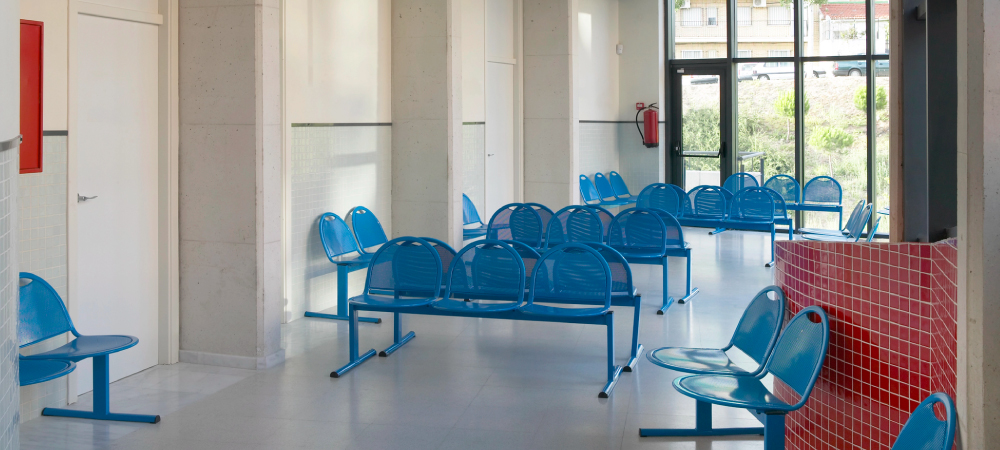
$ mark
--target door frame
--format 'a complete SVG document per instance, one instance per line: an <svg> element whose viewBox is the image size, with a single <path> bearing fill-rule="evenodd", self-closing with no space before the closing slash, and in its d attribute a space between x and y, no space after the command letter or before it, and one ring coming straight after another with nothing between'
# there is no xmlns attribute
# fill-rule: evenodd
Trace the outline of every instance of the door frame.
<svg viewBox="0 0 1000 450"><path fill-rule="evenodd" d="M724 62L690 62L682 60L675 60L670 63L668 71L670 94L669 118L671 134L671 140L668 144L670 179L672 183L684 188L685 182L684 156L681 155L683 132L682 124L683 116L682 108L683 102L682 78L686 75L719 75L720 103L720 187L726 179L736 171L737 159L734 148L736 138L734 93L729 89L733 68Z"/></svg>
<svg viewBox="0 0 1000 450"><path fill-rule="evenodd" d="M76 195L78 191L77 150L78 62L78 18L80 14L156 25L159 29L158 55L159 59L158 218L160 223L158 241L158 364L172 364L178 362L179 352L179 258L178 171L179 131L178 34L179 0L158 0L158 12L139 11L85 2L80 0L68 0L67 35L68 66L67 71L67 220L67 309L72 317L77 311L78 281L77 277L79 236ZM67 403L77 402L76 373L67 376Z"/></svg>

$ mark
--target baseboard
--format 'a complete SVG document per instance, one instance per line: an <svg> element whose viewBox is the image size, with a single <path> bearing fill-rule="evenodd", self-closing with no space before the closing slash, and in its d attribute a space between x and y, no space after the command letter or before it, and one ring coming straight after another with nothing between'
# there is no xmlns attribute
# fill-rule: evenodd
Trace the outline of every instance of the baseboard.
<svg viewBox="0 0 1000 450"><path fill-rule="evenodd" d="M187 363L228 367L252 370L261 370L273 367L285 361L285 350L281 349L265 357L251 357L219 354L186 350L179 350L179 361Z"/></svg>

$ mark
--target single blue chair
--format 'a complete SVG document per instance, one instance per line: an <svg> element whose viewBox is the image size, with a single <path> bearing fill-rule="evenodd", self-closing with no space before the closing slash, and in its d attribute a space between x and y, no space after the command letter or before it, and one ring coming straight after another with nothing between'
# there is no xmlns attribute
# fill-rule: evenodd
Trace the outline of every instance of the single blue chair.
<svg viewBox="0 0 1000 450"><path fill-rule="evenodd" d="M878 217L875 222L870 233L868 234L866 242L871 243L876 236L877 232L879 228L882 217Z"/></svg>
<svg viewBox="0 0 1000 450"><path fill-rule="evenodd" d="M812 234L834 236L847 236L860 218L861 212L866 204L866 200L859 200L849 217L846 226L839 230L834 230L819 228L802 228L797 231L803 234Z"/></svg>
<svg viewBox="0 0 1000 450"><path fill-rule="evenodd" d="M756 376L734 375L686 375L674 380L673 385L678 392L696 400L696 427L692 429L640 429L640 436L712 436L764 434L764 450L780 450L785 448L785 415L798 410L807 403L826 356L829 342L829 323L826 313L819 306L812 306L804 309L792 318L776 343L772 354ZM712 428L712 405L747 409L765 426L746 428ZM767 375L772 375L800 396L796 403L789 403L772 393L761 380Z"/></svg>
<svg viewBox="0 0 1000 450"><path fill-rule="evenodd" d="M654 364L669 369L687 373L744 376L755 376L760 374L778 339L784 320L786 297L779 287L771 285L758 292L744 312L729 343L721 349L666 347L654 350L647 355L647 359ZM756 369L748 371L736 365L729 357L726 352L734 348L740 350L758 364Z"/></svg>
<svg viewBox="0 0 1000 450"><path fill-rule="evenodd" d="M675 189L675 185L660 183L654 183L644 188L639 194L636 207L647 209L655 209L664 211L675 217L681 216L684 212L686 193L681 190Z"/></svg>
<svg viewBox="0 0 1000 450"><path fill-rule="evenodd" d="M779 193L785 201L788 208L793 210L800 203L802 190L798 182L791 176L783 174L779 174L771 177L764 183L764 187L769 188Z"/></svg>
<svg viewBox="0 0 1000 450"><path fill-rule="evenodd" d="M759 187L759 182L753 175L745 172L739 172L731 175L726 179L722 186L722 187L730 192L734 193L744 188L751 187Z"/></svg>
<svg viewBox="0 0 1000 450"><path fill-rule="evenodd" d="M614 214L610 213L607 209L596 205L586 205L595 211L598 215L603 225L603 231L602 235L606 237L609 229L610 225L614 218ZM603 238L601 242L604 242Z"/></svg>
<svg viewBox="0 0 1000 450"><path fill-rule="evenodd" d="M691 288L691 248L684 238L683 230L677 220L667 212L652 208L630 208L619 213L610 227L608 237L608 245L623 255L630 264L662 265L663 303L657 314L661 315L674 303L674 298L669 295L669 274L668 257L685 257L687 262L686 295L677 302L683 304L699 293L698 288Z"/></svg>
<svg viewBox="0 0 1000 450"><path fill-rule="evenodd" d="M400 237L387 242L378 249L374 255L368 272L364 293L351 299L349 305L349 319L350 362L345 366L331 373L331 377L336 378L375 355L376 351L372 349L362 355L358 355L358 321L353 319L357 314L356 307L367 306L379 311L392 312L394 316L394 344L377 354L388 356L416 336L412 331L403 336L399 312L404 310L428 305L437 300L441 295L442 265L438 250L422 238L412 237Z"/></svg>
<svg viewBox="0 0 1000 450"><path fill-rule="evenodd" d="M388 239L381 224L373 212L363 206L359 206L352 209L348 214L348 218L356 240L359 245L359 252L363 254L370 253L368 250L379 246L387 242Z"/></svg>
<svg viewBox="0 0 1000 450"><path fill-rule="evenodd" d="M525 266L517 251L507 243L495 240L482 240L464 247L455 257L446 274L447 280L445 294L442 298L431 303L432 307L443 310L487 313L511 311L521 307L525 294ZM478 300L488 300L488 304Z"/></svg>
<svg viewBox="0 0 1000 450"><path fill-rule="evenodd" d="M625 198L619 197L609 180L604 174L597 172L594 176L594 182L600 195L604 201L613 201L618 202L624 205L632 204L636 202L636 198Z"/></svg>
<svg viewBox="0 0 1000 450"><path fill-rule="evenodd" d="M478 225L473 228L463 228L463 239L467 240L485 236L487 232L487 225L483 223L474 204L468 196L463 194L463 226L474 225Z"/></svg>
<svg viewBox="0 0 1000 450"><path fill-rule="evenodd" d="M687 199L682 217L695 223L699 221L717 221L727 219L734 195L731 191L718 186L702 185L691 189L687 194ZM720 226L707 233L713 235L725 232L726 228Z"/></svg>
<svg viewBox="0 0 1000 450"><path fill-rule="evenodd" d="M838 227L843 227L842 189L839 183L834 178L827 176L817 176L807 182L804 187L802 201L797 207L798 210L820 212L836 212L838 215Z"/></svg>
<svg viewBox="0 0 1000 450"><path fill-rule="evenodd" d="M512 203L502 207L496 211L490 220L486 238L492 240L519 241L535 249L543 249L544 239L544 223L538 211L530 205L519 203Z"/></svg>
<svg viewBox="0 0 1000 450"><path fill-rule="evenodd" d="M348 297L348 273L368 268L372 254L361 253L353 235L346 223L336 214L327 212L320 216L317 226L323 249L331 263L335 264L337 269L337 314L329 314L310 311L305 312L304 316L308 317L338 320L350 320L347 313ZM362 317L358 319L363 322L380 323L380 318Z"/></svg>
<svg viewBox="0 0 1000 450"><path fill-rule="evenodd" d="M616 197L623 200L635 200L637 197L632 195L622 177L617 171L609 171L608 177Z"/></svg>
<svg viewBox="0 0 1000 450"><path fill-rule="evenodd" d="M613 197L610 199L603 198L594 184L586 175L579 175L579 187L582 199L585 205L595 205L616 207L626 204L627 202L620 201Z"/></svg>
<svg viewBox="0 0 1000 450"><path fill-rule="evenodd" d="M559 210L549 222L547 227L545 248L553 248L561 244L572 242L586 243L591 242L604 243L604 226L597 212L587 206L571 205Z"/></svg>
<svg viewBox="0 0 1000 450"><path fill-rule="evenodd" d="M723 228L729 228L770 232L770 248L771 252L770 261L764 265L768 267L773 266L775 260L774 253L775 230L776 205L770 189L758 187L749 187L738 191L732 201L731 209Z"/></svg>
<svg viewBox="0 0 1000 450"><path fill-rule="evenodd" d="M19 292L20 298L18 321L18 341L21 348L70 332L75 337L68 343L53 350L38 354L20 357L26 361L49 360L60 360L76 362L89 358L93 358L93 410L88 411L53 408L44 408L41 415L90 419L134 422L159 423L160 415L149 415L114 413L110 412L110 381L109 360L110 355L133 347L139 343L137 337L118 335L80 335L75 328L62 300L54 289L42 278L30 273L21 272Z"/></svg>
<svg viewBox="0 0 1000 450"><path fill-rule="evenodd" d="M19 356L19 365L18 370L20 386L26 386L40 383L58 378L67 375L75 370L76 365L73 361L59 360L39 360L25 359Z"/></svg>
<svg viewBox="0 0 1000 450"><path fill-rule="evenodd" d="M957 417L954 404L951 398L946 394L938 392L932 394L920 403L910 416L893 445L891 450L951 450L954 445ZM944 409L945 420L939 420L934 411L934 406L940 403Z"/></svg>
<svg viewBox="0 0 1000 450"><path fill-rule="evenodd" d="M809 240L829 242L858 242L864 230L870 219L871 213L871 204L866 204L859 216L859 220L855 222L849 232L846 236L834 236L818 234L803 234L804 238Z"/></svg>

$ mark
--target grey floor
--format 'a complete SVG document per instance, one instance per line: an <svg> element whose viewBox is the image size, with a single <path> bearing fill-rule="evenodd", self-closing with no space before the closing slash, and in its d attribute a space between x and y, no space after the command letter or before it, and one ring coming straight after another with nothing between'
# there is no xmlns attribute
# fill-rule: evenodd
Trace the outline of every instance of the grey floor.
<svg viewBox="0 0 1000 450"><path fill-rule="evenodd" d="M41 417L21 426L21 449L466 449L760 449L761 437L701 439L639 438L639 427L693 427L694 401L676 393L670 383L679 374L655 366L642 358L636 372L623 374L610 399L596 398L605 381L605 335L603 327L578 325L419 316L410 316L402 323L418 337L388 358L373 358L341 379L329 378L329 372L347 362L347 324L319 319L299 319L282 327L287 362L267 371L252 371L185 364L155 367L112 384L112 409L123 412L159 413L163 422L149 425ZM658 266L633 266L636 284L643 294L640 341L648 350L663 346L725 346L743 310L755 292L772 282L772 270L765 267L768 240L763 233L730 232L709 237L704 229L686 229L686 239L694 246L694 279L701 292L690 304L672 306L664 316L654 314L663 296ZM628 358L632 308L616 308L616 348L620 365ZM381 349L391 344L392 327L387 323L361 325L361 347ZM715 426L755 426L757 422L746 412L715 407ZM683 294L683 259L672 259L670 294ZM73 407L89 408L89 393Z"/></svg>

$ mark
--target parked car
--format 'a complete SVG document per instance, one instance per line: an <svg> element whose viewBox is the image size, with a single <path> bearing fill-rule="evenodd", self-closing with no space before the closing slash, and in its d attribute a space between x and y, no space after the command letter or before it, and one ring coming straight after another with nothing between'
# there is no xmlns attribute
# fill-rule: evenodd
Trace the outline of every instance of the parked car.
<svg viewBox="0 0 1000 450"><path fill-rule="evenodd" d="M867 74L867 63L864 59L857 61L838 61L833 63L833 70L832 72L834 76L861 76ZM889 60L875 60L875 76L889 76Z"/></svg>
<svg viewBox="0 0 1000 450"><path fill-rule="evenodd" d="M788 78L794 78L794 63L790 62L766 62L764 63L757 63L752 69L749 79L764 80Z"/></svg>
<svg viewBox="0 0 1000 450"><path fill-rule="evenodd" d="M690 80L691 84L714 84L719 82L719 76L715 75L697 75L693 76L692 75Z"/></svg>
<svg viewBox="0 0 1000 450"><path fill-rule="evenodd" d="M750 80L754 79L754 69L761 63L743 63L738 65L738 81Z"/></svg>

